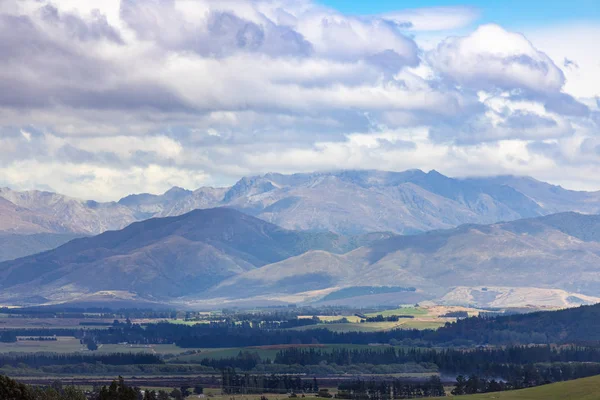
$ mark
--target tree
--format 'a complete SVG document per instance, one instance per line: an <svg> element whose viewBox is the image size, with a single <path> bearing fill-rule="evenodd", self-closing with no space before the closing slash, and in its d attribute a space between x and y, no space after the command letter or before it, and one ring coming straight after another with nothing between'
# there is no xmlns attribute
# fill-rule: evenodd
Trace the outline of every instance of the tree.
<svg viewBox="0 0 600 400"><path fill-rule="evenodd" d="M158 399L156 391L152 390L146 390L144 394L144 400L158 400Z"/></svg>
<svg viewBox="0 0 600 400"><path fill-rule="evenodd" d="M456 379L455 387L451 392L452 395L456 395L457 396L466 394L466 382L467 384L465 377L461 375L459 375Z"/></svg>
<svg viewBox="0 0 600 400"><path fill-rule="evenodd" d="M190 387L185 385L180 387L180 391L182 396L182 398L186 398L186 397L190 396Z"/></svg>
<svg viewBox="0 0 600 400"><path fill-rule="evenodd" d="M159 390L157 397L157 400L170 400L170 396L169 395L166 391L162 390Z"/></svg>
<svg viewBox="0 0 600 400"><path fill-rule="evenodd" d="M17 342L17 336L15 332L11 331L5 331L0 334L0 342L7 343L12 343Z"/></svg>
<svg viewBox="0 0 600 400"><path fill-rule="evenodd" d="M0 376L0 399L7 400L35 400L32 391L25 385L21 383L15 381L9 378L4 376Z"/></svg>
<svg viewBox="0 0 600 400"><path fill-rule="evenodd" d="M88 341L87 344L87 349L91 351L96 351L98 349L98 345L93 341Z"/></svg>
<svg viewBox="0 0 600 400"><path fill-rule="evenodd" d="M176 388L172 390L170 394L170 397L176 400L183 400L183 396L180 390Z"/></svg>
<svg viewBox="0 0 600 400"><path fill-rule="evenodd" d="M196 385L194 388L194 393L197 395L203 394L203 390L204 390L203 386L199 385Z"/></svg>

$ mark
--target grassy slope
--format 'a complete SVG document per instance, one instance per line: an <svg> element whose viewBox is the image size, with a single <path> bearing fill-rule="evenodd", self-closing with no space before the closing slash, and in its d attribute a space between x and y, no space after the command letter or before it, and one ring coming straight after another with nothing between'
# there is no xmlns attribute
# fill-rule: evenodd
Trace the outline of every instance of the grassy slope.
<svg viewBox="0 0 600 400"><path fill-rule="evenodd" d="M455 397L456 399L475 400L491 399L506 400L595 400L600 399L600 376L593 377L564 382L557 383L524 390L503 392Z"/></svg>

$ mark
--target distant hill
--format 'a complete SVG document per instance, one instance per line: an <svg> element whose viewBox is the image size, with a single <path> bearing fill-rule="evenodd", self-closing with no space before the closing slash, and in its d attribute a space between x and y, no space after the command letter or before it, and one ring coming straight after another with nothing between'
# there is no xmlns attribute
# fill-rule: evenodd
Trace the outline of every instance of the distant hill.
<svg viewBox="0 0 600 400"><path fill-rule="evenodd" d="M197 210L181 216L148 220L132 224L121 231L109 231L95 237L74 240L54 250L0 264L0 291L3 299L27 296L34 292L39 296L52 300L71 299L103 291L129 292L150 299L164 299L169 300L188 295L197 295L227 278L301 254L311 249L320 249L332 253L343 253L376 239L390 236L386 234L349 238L330 233L313 233L289 231L232 209L218 208L205 210Z"/></svg>
<svg viewBox="0 0 600 400"><path fill-rule="evenodd" d="M438 342L462 341L477 344L483 344L502 345L514 343L524 344L528 343L537 344L597 344L600 339L600 304L584 306L556 311L544 311L532 313L503 316L492 318L467 318L448 325L427 336Z"/></svg>
<svg viewBox="0 0 600 400"><path fill-rule="evenodd" d="M322 295L325 288L353 287L366 285L415 287L419 293L427 293L431 298L442 296L457 287L478 288L470 294L444 297L446 304L489 306L504 299L504 306L527 305L567 306L595 302L600 294L600 216L563 213L549 216L488 225L465 225L457 228L407 236L398 236L378 241L345 254L334 254L320 250L312 251L229 278L210 291L212 296L258 296L262 293L280 293L281 298L303 293L306 299L315 299ZM519 293L516 288L524 288Z"/></svg>
<svg viewBox="0 0 600 400"><path fill-rule="evenodd" d="M0 233L0 262L19 258L53 249L69 241L82 236L75 234L66 234L40 233L27 235L11 234L4 234Z"/></svg>
<svg viewBox="0 0 600 400"><path fill-rule="evenodd" d="M0 300L30 297L30 292L50 301L115 297L125 300L132 296L147 301L180 302L199 305L247 302L254 304L278 304L321 301L330 302L329 293L346 293L334 303L357 304L364 300L374 304L398 301L418 302L434 299L441 304L486 307L566 307L600 302L600 216L565 213L488 225L464 225L457 228L406 236L395 236L385 233L351 236L343 236L328 232L290 231L230 208L216 208L191 212L177 217L157 218L135 223L121 230L107 232L95 237L76 239L54 250L0 264ZM412 288L410 292L389 293L376 287ZM367 286L371 288L368 293L361 289Z"/></svg>

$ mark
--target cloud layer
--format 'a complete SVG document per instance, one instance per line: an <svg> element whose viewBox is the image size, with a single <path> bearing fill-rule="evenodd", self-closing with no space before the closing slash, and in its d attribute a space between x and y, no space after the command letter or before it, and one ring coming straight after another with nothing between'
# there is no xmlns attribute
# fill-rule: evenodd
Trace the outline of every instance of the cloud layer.
<svg viewBox="0 0 600 400"><path fill-rule="evenodd" d="M462 7L403 10L385 15L347 16L307 0L134 0L80 1L10 0L0 3L0 139L0 184L21 188L43 187L84 198L113 199L132 192L161 192L173 185L189 187L230 184L241 176L272 171L291 172L346 168L379 168L383 169L432 168L454 175L513 173L528 174L572 187L600 188L598 149L599 92L580 94L579 71L584 69L590 77L590 62L552 48L552 57L525 36L494 25L476 26L477 10ZM435 46L425 49L417 44L428 35L440 36Z"/></svg>

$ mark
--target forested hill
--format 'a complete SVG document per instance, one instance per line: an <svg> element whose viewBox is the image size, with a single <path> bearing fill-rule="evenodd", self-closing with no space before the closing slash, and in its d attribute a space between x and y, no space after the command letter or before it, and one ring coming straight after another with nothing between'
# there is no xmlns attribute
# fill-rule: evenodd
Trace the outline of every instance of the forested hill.
<svg viewBox="0 0 600 400"><path fill-rule="evenodd" d="M441 342L462 340L480 343L500 344L513 343L575 343L600 342L600 304L556 311L548 311L491 318L480 317L468 318L446 326L435 332L435 340Z"/></svg>

